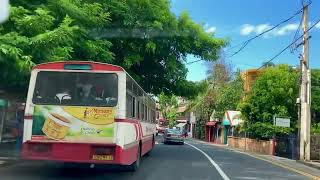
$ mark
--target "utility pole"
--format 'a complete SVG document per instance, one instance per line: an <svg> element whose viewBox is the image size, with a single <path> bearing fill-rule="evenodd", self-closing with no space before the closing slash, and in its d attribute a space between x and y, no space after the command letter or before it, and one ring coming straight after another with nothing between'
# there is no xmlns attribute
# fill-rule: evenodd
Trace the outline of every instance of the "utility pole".
<svg viewBox="0 0 320 180"><path fill-rule="evenodd" d="M300 121L301 125L300 126L300 160L310 161L310 134L311 114L310 110L311 102L311 79L309 65L309 45L308 22L308 5L304 5L303 10L303 33L304 31L303 40L303 53L301 61L301 73L302 81L301 79L300 102L301 103L300 110L301 117Z"/></svg>

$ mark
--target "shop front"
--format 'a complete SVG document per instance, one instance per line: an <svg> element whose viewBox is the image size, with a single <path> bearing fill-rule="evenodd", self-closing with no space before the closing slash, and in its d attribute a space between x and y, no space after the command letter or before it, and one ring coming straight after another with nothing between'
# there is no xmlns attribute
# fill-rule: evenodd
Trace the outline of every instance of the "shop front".
<svg viewBox="0 0 320 180"><path fill-rule="evenodd" d="M0 143L3 142L15 141L16 135L14 130L18 127L18 123L23 123L24 107L25 103L11 103L7 100L3 99L0 99Z"/></svg>
<svg viewBox="0 0 320 180"><path fill-rule="evenodd" d="M205 132L205 140L208 142L216 143L220 144L221 142L221 127L220 122L214 121L210 121L206 123Z"/></svg>
<svg viewBox="0 0 320 180"><path fill-rule="evenodd" d="M223 144L228 144L228 135L234 136L233 135L234 130L244 121L239 117L241 116L241 112L239 111L226 111L225 115L222 122L222 126L223 128L222 132L223 136Z"/></svg>

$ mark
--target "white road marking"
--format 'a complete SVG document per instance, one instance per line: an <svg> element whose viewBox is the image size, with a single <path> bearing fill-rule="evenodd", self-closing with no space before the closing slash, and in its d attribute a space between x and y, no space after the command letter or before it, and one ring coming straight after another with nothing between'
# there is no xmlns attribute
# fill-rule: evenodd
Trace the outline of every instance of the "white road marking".
<svg viewBox="0 0 320 180"><path fill-rule="evenodd" d="M190 146L202 153L209 161L216 169L224 180L230 180L229 178L224 172L218 165L218 163L217 165L210 156L200 149L196 147L195 146L185 142L185 144L189 145Z"/></svg>

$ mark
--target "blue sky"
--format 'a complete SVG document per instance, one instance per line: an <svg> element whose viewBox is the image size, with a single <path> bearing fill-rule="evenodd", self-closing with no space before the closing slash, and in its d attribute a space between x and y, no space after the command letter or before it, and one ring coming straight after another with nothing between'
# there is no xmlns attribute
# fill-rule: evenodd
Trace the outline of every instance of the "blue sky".
<svg viewBox="0 0 320 180"><path fill-rule="evenodd" d="M177 16L183 11L187 11L194 21L204 24L206 30L215 32L215 37L224 38L229 40L231 46L235 45L257 34L290 17L301 8L301 0L270 0L266 1L258 0L180 0L172 0L172 10ZM292 42L296 30L299 24L302 14L300 14L288 22L268 34L253 41L240 53L233 57L225 59L228 63L229 61L234 69L238 68L242 70L253 68L261 66L262 62L266 61ZM310 42L310 62L311 68L320 68L320 22L310 33L311 37ZM193 81L198 81L206 78L206 74L207 68L203 62L198 62L187 66L189 71L187 78ZM292 65L298 65L299 61L298 57L302 50L301 46L300 48L292 54L289 49L273 61L275 63L286 63ZM320 18L320 1L313 0L309 8L309 20L311 24ZM188 56L188 62L196 60L193 56Z"/></svg>

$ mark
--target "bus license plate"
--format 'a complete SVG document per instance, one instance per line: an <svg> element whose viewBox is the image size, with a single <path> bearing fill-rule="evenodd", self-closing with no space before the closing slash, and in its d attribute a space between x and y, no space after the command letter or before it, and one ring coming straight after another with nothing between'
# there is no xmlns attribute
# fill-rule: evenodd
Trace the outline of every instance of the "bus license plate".
<svg viewBox="0 0 320 180"><path fill-rule="evenodd" d="M105 160L112 161L113 159L113 155L93 155L92 158L94 160Z"/></svg>

